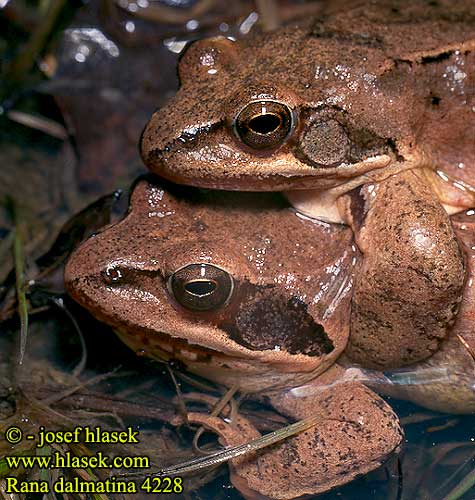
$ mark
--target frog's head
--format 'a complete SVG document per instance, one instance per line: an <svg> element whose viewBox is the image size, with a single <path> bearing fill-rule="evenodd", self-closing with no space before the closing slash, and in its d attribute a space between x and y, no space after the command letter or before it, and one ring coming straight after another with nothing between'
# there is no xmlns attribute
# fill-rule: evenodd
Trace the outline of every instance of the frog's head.
<svg viewBox="0 0 475 500"><path fill-rule="evenodd" d="M128 345L141 354L166 360L177 359L185 363L190 370L227 385L237 384L246 390L289 384L315 376L333 363L347 343L349 328L349 308L352 268L354 261L350 230L339 226L330 226L303 218L290 209L279 195L204 192L195 189L153 184L143 180L134 187L128 216L122 221L87 240L71 257L65 271L66 286L71 296L101 320L113 326ZM291 237L282 239L282 231Z"/></svg>
<svg viewBox="0 0 475 500"><path fill-rule="evenodd" d="M406 69L387 71L388 62L383 50L369 39L366 44L354 45L343 39L319 36L314 24L307 23L297 27L290 27L276 33L237 42L224 38L217 38L195 42L186 50L179 63L180 89L168 105L154 114L145 129L141 141L141 151L144 162L153 171L176 182L198 186L237 190L273 191L314 188L327 189L372 172L385 171L385 176L421 162L422 155L415 147L414 133L420 112L414 105L411 82Z"/></svg>

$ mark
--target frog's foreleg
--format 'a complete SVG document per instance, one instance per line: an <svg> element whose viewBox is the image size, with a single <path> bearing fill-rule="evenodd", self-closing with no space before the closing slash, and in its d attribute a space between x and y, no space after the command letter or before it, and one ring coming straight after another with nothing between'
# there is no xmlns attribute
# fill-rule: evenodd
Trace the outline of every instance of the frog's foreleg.
<svg viewBox="0 0 475 500"><path fill-rule="evenodd" d="M355 278L352 305L351 332L349 344L346 352L351 359L367 367L376 368L396 367L425 359L435 352L455 321L462 295L464 282L464 259L448 215L431 189L417 171L404 171L376 184L366 184L352 191L340 199L342 212L353 229L356 242L362 254L360 267Z"/></svg>

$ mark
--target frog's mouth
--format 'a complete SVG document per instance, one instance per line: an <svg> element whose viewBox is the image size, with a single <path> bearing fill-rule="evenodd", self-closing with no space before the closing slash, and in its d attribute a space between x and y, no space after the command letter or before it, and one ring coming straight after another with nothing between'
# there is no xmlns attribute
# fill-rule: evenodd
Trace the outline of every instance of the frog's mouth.
<svg viewBox="0 0 475 500"><path fill-rule="evenodd" d="M236 297L223 309L216 313L209 311L187 311L178 305L186 321L177 326L178 332L171 334L165 329L158 332L138 329L137 334L146 352L150 348L153 353L163 359L170 359L174 357L184 358L201 363L210 363L211 358L221 357L252 358L263 361L268 357L285 360L289 355L304 359L317 361L325 358L337 349L322 325L308 312L306 304L294 296L284 296L271 285L254 285L245 281L237 285ZM133 339L135 334L131 334L125 326L115 325L123 338ZM203 334L197 331L207 324L210 331L216 331L215 337L222 337L221 340L212 338L212 333Z"/></svg>

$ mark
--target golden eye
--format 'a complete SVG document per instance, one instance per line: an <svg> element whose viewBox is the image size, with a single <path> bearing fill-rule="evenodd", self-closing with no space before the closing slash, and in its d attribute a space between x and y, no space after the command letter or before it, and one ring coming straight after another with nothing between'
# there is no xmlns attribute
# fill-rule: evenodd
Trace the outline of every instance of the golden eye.
<svg viewBox="0 0 475 500"><path fill-rule="evenodd" d="M254 149L261 150L276 148L285 142L294 127L294 119L293 114L290 108L284 104L273 101L256 101L248 104L239 112L234 121L234 130L238 138L245 144Z"/></svg>
<svg viewBox="0 0 475 500"><path fill-rule="evenodd" d="M178 303L187 309L195 311L207 311L219 308L225 304L231 296L233 289L233 280L230 274L223 270L211 264L197 263L199 264L190 264L175 271L169 279L168 284L169 289Z"/></svg>

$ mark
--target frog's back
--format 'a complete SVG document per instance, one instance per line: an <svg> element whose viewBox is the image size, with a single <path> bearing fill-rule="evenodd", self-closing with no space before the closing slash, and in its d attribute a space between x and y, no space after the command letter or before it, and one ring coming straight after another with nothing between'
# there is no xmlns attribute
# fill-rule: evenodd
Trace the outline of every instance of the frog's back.
<svg viewBox="0 0 475 500"><path fill-rule="evenodd" d="M418 129L415 139L428 153L429 161L451 177L461 180L473 186L475 177L475 3L470 0L449 1L445 0L407 2L403 0L388 0L375 2L354 2L352 8L334 12L327 12L315 19L306 20L269 35L261 35L262 44L254 38L243 41L243 47L252 68L253 63L262 65L269 78L276 81L284 77L286 85L298 90L307 102L328 102L328 88L332 89L335 105L355 114L360 106L362 117L388 122L387 137L404 136L409 129ZM378 98L381 91L386 94L394 92L400 111L399 119L388 118L388 110ZM363 88L372 90L374 99L359 102L357 97L349 103L348 89L357 91ZM378 127L384 134L384 124ZM302 70L302 61L308 61ZM410 112L416 106L417 112Z"/></svg>

